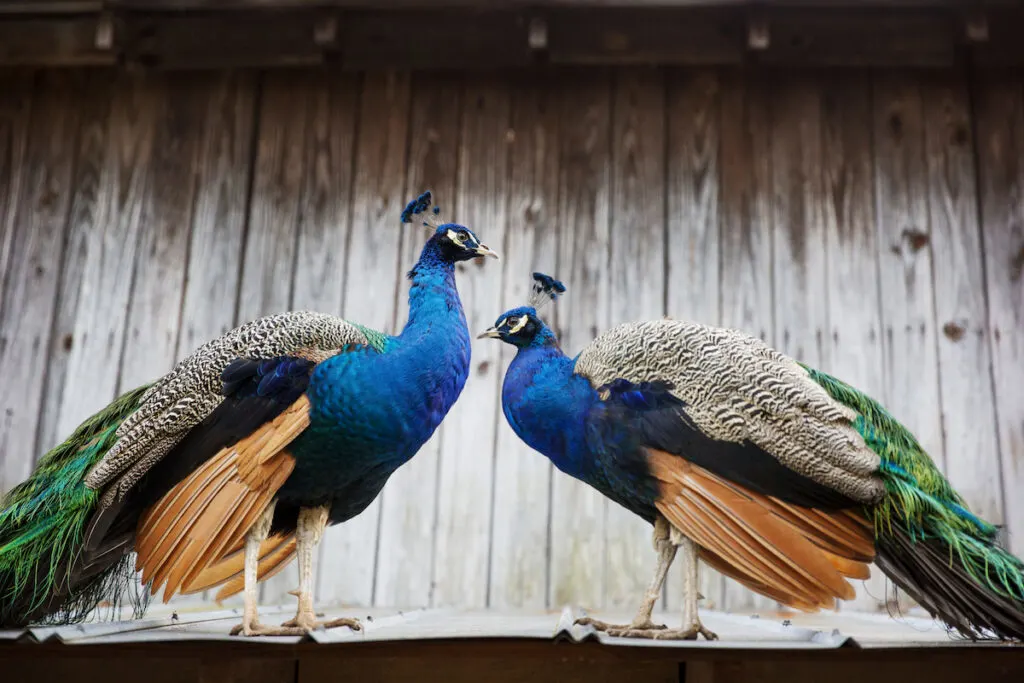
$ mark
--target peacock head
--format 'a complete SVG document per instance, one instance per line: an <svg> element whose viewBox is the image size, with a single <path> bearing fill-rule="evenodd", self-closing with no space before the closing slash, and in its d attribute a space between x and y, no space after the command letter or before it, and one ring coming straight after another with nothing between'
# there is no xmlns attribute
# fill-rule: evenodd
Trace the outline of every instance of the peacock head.
<svg viewBox="0 0 1024 683"><path fill-rule="evenodd" d="M442 259L451 262L465 261L475 258L488 257L499 258L498 254L480 242L476 235L467 227L453 223L446 223L441 220L439 207L435 206L431 209L432 195L428 190L408 204L402 212L401 219L403 223L411 223L417 219L422 220L423 225L434 231L427 243L436 247Z"/></svg>
<svg viewBox="0 0 1024 683"><path fill-rule="evenodd" d="M528 305L509 310L499 317L494 326L481 333L478 338L496 338L520 348L557 342L554 334L538 316L537 311L549 302L555 301L566 289L563 283L547 275L540 273L533 273L533 285Z"/></svg>

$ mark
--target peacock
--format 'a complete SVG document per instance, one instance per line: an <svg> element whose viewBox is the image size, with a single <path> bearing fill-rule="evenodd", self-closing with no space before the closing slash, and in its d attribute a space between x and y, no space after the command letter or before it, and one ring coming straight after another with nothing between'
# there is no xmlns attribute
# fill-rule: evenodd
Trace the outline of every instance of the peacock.
<svg viewBox="0 0 1024 683"><path fill-rule="evenodd" d="M442 221L428 191L409 204L401 214L403 224L421 220L432 232L410 273L409 320L396 337L329 315L298 310L255 319L203 345L156 382L127 392L81 424L68 439L47 453L29 479L13 489L0 506L0 625L11 626L42 620L67 624L85 618L102 599L116 605L130 598L138 615L150 597L162 589L164 599L220 586L217 601L244 590L244 619L231 633L249 635L298 635L320 626L361 628L357 619L318 622L313 609L312 557L326 525L342 523L363 511L379 493L389 477L427 441L460 395L468 375L471 339L455 282L455 263L496 255L467 227ZM299 571L297 616L278 627L261 624L257 616L257 583L278 572L297 555Z"/></svg>
<svg viewBox="0 0 1024 683"><path fill-rule="evenodd" d="M652 524L658 567L633 621L625 626L584 617L580 621L615 636L675 639L716 638L698 619L698 558L757 593L802 611L834 608L836 599L851 599L856 594L848 580L867 578L871 562L951 631L969 638L1024 639L1024 564L997 544L995 527L972 513L911 433L879 403L843 381L794 360L743 332L670 319L621 324L603 333L572 359L562 352L555 334L538 316L538 309L566 290L552 277L535 272L529 305L507 311L479 337L495 337L518 348L504 378L501 403L509 425L524 442L550 459L559 470L585 483ZM652 623L652 611L677 550L682 555L684 587L681 629Z"/></svg>

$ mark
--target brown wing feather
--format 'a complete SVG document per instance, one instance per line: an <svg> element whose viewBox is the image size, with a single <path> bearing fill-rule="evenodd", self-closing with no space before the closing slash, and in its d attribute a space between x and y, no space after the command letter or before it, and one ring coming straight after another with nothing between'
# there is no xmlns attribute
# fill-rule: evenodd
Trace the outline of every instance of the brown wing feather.
<svg viewBox="0 0 1024 683"><path fill-rule="evenodd" d="M874 559L874 546L870 528L860 514L849 511L830 512L800 507L757 493L724 479L678 456L649 448L649 461L652 473L659 481L660 494L656 506L671 524L701 547L701 556L710 565L753 590L794 608L810 611L823 607L833 607L835 599L852 599L856 592L845 578L866 578L869 572L867 564Z"/></svg>
<svg viewBox="0 0 1024 683"><path fill-rule="evenodd" d="M194 589L206 569L213 567L232 550L241 547L246 534L294 469L294 458L283 449L309 425L309 400L303 395L286 410L237 443L218 452L168 492L142 516L137 528L137 568L143 572L143 581L150 581L153 595L163 586L165 602L182 588Z"/></svg>

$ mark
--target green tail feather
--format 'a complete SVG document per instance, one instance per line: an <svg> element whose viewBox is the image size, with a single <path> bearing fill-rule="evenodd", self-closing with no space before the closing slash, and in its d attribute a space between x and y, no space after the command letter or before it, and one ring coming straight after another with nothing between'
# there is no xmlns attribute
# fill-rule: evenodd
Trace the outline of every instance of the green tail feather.
<svg viewBox="0 0 1024 683"><path fill-rule="evenodd" d="M0 504L0 625L20 624L43 608L56 620L67 622L81 619L102 599L118 598L131 568L119 563L68 592L65 574L82 542L84 532L100 495L84 485L85 475L116 441L115 431L124 419L137 409L142 395L149 386L143 386L125 394L81 424L70 437L45 455L30 478L10 491ZM60 604L52 604L54 596L62 592L69 593Z"/></svg>
<svg viewBox="0 0 1024 683"><path fill-rule="evenodd" d="M856 428L882 460L880 471L888 494L879 504L865 510L874 523L881 568L924 607L963 634L973 638L983 636L979 629L991 630L1001 637L1024 638L1024 563L996 544L997 528L970 512L964 500L953 488L915 438L877 402L834 377L804 366L810 374L833 398L857 412Z"/></svg>

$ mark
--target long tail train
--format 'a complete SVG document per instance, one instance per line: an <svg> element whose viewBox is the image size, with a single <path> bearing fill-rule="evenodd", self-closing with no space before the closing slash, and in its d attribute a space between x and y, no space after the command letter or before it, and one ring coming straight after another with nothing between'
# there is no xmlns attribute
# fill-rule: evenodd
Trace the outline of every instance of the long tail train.
<svg viewBox="0 0 1024 683"><path fill-rule="evenodd" d="M148 384L128 392L82 423L70 437L45 455L30 478L10 491L0 504L0 627L23 625L44 618L49 622L68 623L82 620L103 600L116 607L128 597L138 615L145 610L146 591L132 591L136 584L130 555L119 552L85 562L79 557L86 528L98 502L98 493L84 486L85 475L115 442L117 428L126 417L137 409Z"/></svg>
<svg viewBox="0 0 1024 683"><path fill-rule="evenodd" d="M997 544L997 528L972 514L911 433L874 400L837 379L807 367L813 379L824 387L834 398L858 412L857 427L869 446L882 458L881 472L888 494L880 504L866 511L875 528L876 565L898 586L927 611L967 639L1024 639L1024 563Z"/></svg>

